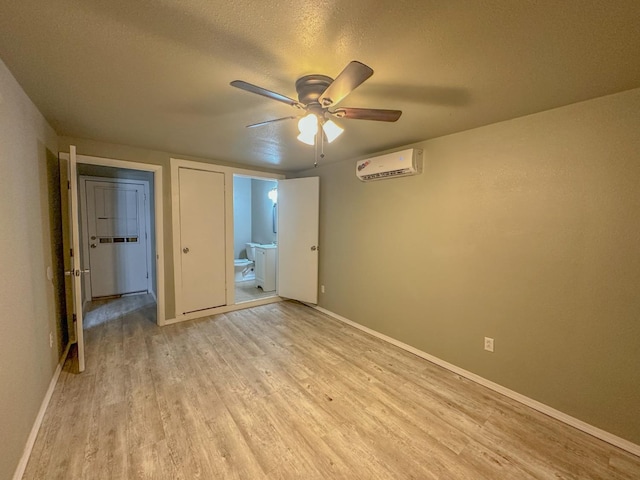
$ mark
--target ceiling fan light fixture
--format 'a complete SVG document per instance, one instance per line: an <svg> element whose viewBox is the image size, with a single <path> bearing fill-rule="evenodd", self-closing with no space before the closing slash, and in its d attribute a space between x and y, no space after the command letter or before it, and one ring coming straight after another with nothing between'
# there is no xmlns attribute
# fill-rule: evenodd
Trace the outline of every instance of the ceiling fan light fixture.
<svg viewBox="0 0 640 480"><path fill-rule="evenodd" d="M318 130L318 119L316 115L310 112L309 114L301 118L298 123L298 128L301 134L307 136L316 134Z"/></svg>
<svg viewBox="0 0 640 480"><path fill-rule="evenodd" d="M344 129L331 120L326 120L328 121L324 122L322 127L328 142L331 143L338 137L343 133Z"/></svg>
<svg viewBox="0 0 640 480"><path fill-rule="evenodd" d="M297 137L298 140L303 143L313 146L315 143L315 134L310 134L300 133Z"/></svg>
<svg viewBox="0 0 640 480"><path fill-rule="evenodd" d="M298 123L298 128L300 132L297 139L302 142L309 145L315 145L315 137L318 130L318 119L316 115L310 112L309 114L301 118Z"/></svg>

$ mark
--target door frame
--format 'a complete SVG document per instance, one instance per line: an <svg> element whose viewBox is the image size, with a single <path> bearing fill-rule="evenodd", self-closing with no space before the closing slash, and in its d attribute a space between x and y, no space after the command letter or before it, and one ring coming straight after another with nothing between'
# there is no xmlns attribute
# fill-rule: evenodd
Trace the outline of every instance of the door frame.
<svg viewBox="0 0 640 480"><path fill-rule="evenodd" d="M173 254L175 297L175 309L176 315L174 319L166 320L164 324L169 324L250 307L280 301L280 297L276 296L240 304L235 304L235 289L228 286L234 285L234 237L233 200L233 175L240 175L271 180L282 180L286 177L281 174L272 173L206 163L198 162L171 157L170 162L172 221ZM180 287L182 283L181 272L178 267L181 255L180 244L180 223L179 172L180 168L223 173L225 180L225 247L226 269L226 305L209 309L183 314L178 314L181 310L181 294Z"/></svg>
<svg viewBox="0 0 640 480"><path fill-rule="evenodd" d="M84 164L151 172L153 173L154 191L155 242L156 260L156 282L155 289L157 310L156 311L157 325L161 326L166 324L165 311L165 281L164 238L163 187L163 174L161 165L157 165L85 155L77 154L77 164ZM60 157L69 160L69 154L65 152L60 152ZM78 178L72 180L78 181Z"/></svg>
<svg viewBox="0 0 640 480"><path fill-rule="evenodd" d="M80 182L80 186L79 190L80 196L79 202L81 217L81 227L80 240L82 243L83 254L89 269L91 269L88 235L89 226L88 223L88 207L86 193L87 193L86 182L89 181L108 182L126 184L142 184L144 188L145 200L145 233L151 233L151 210L148 201L150 188L148 180L137 180L121 178L104 177L88 175L78 175ZM150 269L152 260L151 253L151 237L147 234L145 240L147 252L147 289L149 293L153 293L153 281ZM84 276L85 288L87 295L86 301L90 301L93 297L91 283L91 274Z"/></svg>

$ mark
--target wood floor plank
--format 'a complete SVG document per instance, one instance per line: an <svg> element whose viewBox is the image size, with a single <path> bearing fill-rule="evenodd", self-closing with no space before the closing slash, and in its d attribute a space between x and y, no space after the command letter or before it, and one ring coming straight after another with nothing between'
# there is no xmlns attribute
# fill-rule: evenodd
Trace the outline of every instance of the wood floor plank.
<svg viewBox="0 0 640 480"><path fill-rule="evenodd" d="M279 469L284 465L294 466L298 464L295 452L284 443L268 412L264 408L263 399L258 397L240 398L232 404L228 404L227 407L237 427L252 450L263 471L268 474Z"/></svg>
<svg viewBox="0 0 640 480"><path fill-rule="evenodd" d="M367 438L364 427L357 431L350 424L344 424L324 437L326 442L338 449L343 460L350 465L354 478L370 479L415 478L421 478L410 475L408 471L399 472L393 461L394 455L398 453L394 450L384 438L381 447L376 448L375 438Z"/></svg>
<svg viewBox="0 0 640 480"><path fill-rule="evenodd" d="M212 417L207 423L211 431L211 437L213 442L212 449L213 454L217 456L219 460L224 466L225 473L223 478L244 479L254 479L258 480L266 478L266 476L251 448L229 412L225 407L217 411L217 414Z"/></svg>
<svg viewBox="0 0 640 480"><path fill-rule="evenodd" d="M511 479L528 480L536 478L522 468L508 456L502 453L472 440L458 457L467 461L469 465L473 465L473 471L476 472L484 478L493 479Z"/></svg>
<svg viewBox="0 0 640 480"><path fill-rule="evenodd" d="M626 452L617 449L611 452L609 460L608 471L620 476L620 478L633 478L633 476L638 476L638 457Z"/></svg>
<svg viewBox="0 0 640 480"><path fill-rule="evenodd" d="M510 458L524 470L528 472L536 478L557 474L561 478L576 478L585 479L616 478L612 475L602 476L607 467L608 459L611 449L597 442L593 442L590 436L558 422L547 422L544 415L522 406L516 405L507 411L497 410L487 422L481 433L480 442ZM518 456L510 455L508 450L518 451Z"/></svg>
<svg viewBox="0 0 640 480"><path fill-rule="evenodd" d="M70 357L60 377L59 383L56 387L61 393L58 397L58 401L50 406L41 428L43 435L39 435L34 446L34 452L28 464L23 479L62 479L69 478L70 475L80 479L84 460L84 447L87 441L89 421L93 403L95 384L95 375L88 374L81 377L74 373L77 367L71 366L74 357ZM68 445L74 445L67 455L59 455L60 451ZM36 454L38 452L38 462L32 461Z"/></svg>
<svg viewBox="0 0 640 480"><path fill-rule="evenodd" d="M326 443L318 433L319 429L326 431L331 428L331 424L324 425L325 429L320 429L318 424L310 424L300 415L301 411L292 409L288 398L282 395L284 389L272 394L269 398L263 399L263 405L282 441L287 447L296 454L296 463L299 469L303 469L310 478L333 478L331 479L349 478L349 469L330 447ZM281 478L284 473L281 468L275 470Z"/></svg>
<svg viewBox="0 0 640 480"><path fill-rule="evenodd" d="M250 328L246 327L244 320L245 313L238 311L221 315L222 319L216 322L223 330L226 334L226 338L233 338L235 342L242 354L251 357L264 355L265 351L261 348L262 340L254 335Z"/></svg>
<svg viewBox="0 0 640 480"><path fill-rule="evenodd" d="M165 439L165 435L154 385L152 378L150 368L143 362L132 363L125 366L124 372L125 378L125 394L127 426L127 443L130 448L138 449L148 444L155 444Z"/></svg>
<svg viewBox="0 0 640 480"><path fill-rule="evenodd" d="M187 480L182 473L177 470L171 456L172 455L165 439L157 443L147 444L137 448L131 448L128 453L128 480L153 480L164 479Z"/></svg>
<svg viewBox="0 0 640 480"><path fill-rule="evenodd" d="M101 358L94 372L95 376L101 380L96 383L96 396L99 397L102 404L114 404L123 402L125 399L125 387L123 371L125 363L124 350L124 346L121 339L115 340L119 337L115 337L110 341L106 338Z"/></svg>
<svg viewBox="0 0 640 480"><path fill-rule="evenodd" d="M159 480L224 479L242 480L327 479L422 479L431 480L560 479L627 480L640 478L640 459L387 343L296 302L276 303L160 328L154 324L155 306L152 296L133 296L115 300L111 314L107 300L94 304L87 317L87 371L77 375L77 358L71 354L63 369L25 471L24 479L155 479Z"/></svg>

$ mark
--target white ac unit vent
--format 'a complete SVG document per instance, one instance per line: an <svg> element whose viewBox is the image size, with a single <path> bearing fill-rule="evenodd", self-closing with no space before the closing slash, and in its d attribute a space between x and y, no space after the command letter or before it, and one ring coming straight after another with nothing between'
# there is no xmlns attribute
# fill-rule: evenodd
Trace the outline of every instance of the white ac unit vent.
<svg viewBox="0 0 640 480"><path fill-rule="evenodd" d="M403 176L415 175L422 172L422 158L423 150L419 149L409 149L405 150L357 161L356 168L356 176L362 181L370 181Z"/></svg>

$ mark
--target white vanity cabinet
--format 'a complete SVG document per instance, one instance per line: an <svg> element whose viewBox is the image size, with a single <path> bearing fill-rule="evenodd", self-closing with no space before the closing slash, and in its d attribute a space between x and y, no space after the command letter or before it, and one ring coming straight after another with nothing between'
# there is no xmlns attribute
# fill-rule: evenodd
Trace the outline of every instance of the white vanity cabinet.
<svg viewBox="0 0 640 480"><path fill-rule="evenodd" d="M276 291L276 260L277 246L273 245L260 245L255 248L255 283L256 287L261 287L264 292Z"/></svg>

